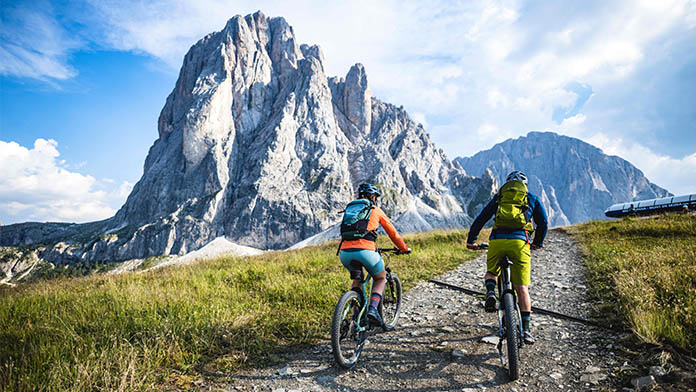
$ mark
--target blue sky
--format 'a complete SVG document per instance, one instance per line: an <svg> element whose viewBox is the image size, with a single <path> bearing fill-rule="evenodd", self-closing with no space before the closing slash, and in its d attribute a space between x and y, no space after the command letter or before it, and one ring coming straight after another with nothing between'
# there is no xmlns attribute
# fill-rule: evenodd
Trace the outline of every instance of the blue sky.
<svg viewBox="0 0 696 392"><path fill-rule="evenodd" d="M110 217L121 205L140 176L147 151L157 137L157 116L174 84L186 50L205 34L221 29L229 17L261 10L269 16L284 16L293 27L299 42L322 46L329 75L345 75L353 63L364 63L373 94L382 100L404 106L415 120L421 122L450 158L471 155L507 138L521 136L532 130L548 130L579 138L632 162L654 182L677 194L696 193L696 0L654 1L521 2L517 1L428 2L387 0L339 2L300 0L294 2L194 0L158 1L2 1L0 13L0 173L0 222L7 224L25 221L86 221Z"/></svg>

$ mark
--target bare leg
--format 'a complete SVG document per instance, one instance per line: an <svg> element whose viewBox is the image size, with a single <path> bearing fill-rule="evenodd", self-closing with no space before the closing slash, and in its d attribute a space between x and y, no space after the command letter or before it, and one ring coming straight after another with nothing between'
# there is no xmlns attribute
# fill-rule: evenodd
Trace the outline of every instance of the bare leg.
<svg viewBox="0 0 696 392"><path fill-rule="evenodd" d="M372 293L377 293L381 296L383 294L386 283L386 270L383 270L383 271L375 275L373 275L374 282L373 283L372 289Z"/></svg>
<svg viewBox="0 0 696 392"><path fill-rule="evenodd" d="M493 280L497 281L497 276L493 274L492 273L487 271L484 278L484 282L486 280Z"/></svg>
<svg viewBox="0 0 696 392"><path fill-rule="evenodd" d="M531 302L529 294L527 285L513 285L517 293L518 297L518 301L519 307L521 312L531 312Z"/></svg>

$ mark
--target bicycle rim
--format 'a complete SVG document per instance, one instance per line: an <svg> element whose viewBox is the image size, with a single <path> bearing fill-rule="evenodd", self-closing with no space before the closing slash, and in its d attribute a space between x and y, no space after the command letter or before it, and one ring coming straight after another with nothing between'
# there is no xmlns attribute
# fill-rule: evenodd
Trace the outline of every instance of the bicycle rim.
<svg viewBox="0 0 696 392"><path fill-rule="evenodd" d="M512 381L519 379L519 343L517 314L514 301L515 297L510 293L506 293L503 298L504 306L504 313L505 317L504 322L506 339L509 376Z"/></svg>
<svg viewBox="0 0 696 392"><path fill-rule="evenodd" d="M357 293L353 291L348 291L342 295L335 309L332 322L331 335L331 339L334 358L339 365L344 368L350 368L355 365L360 357L364 343L365 337L365 332L360 333L357 329L358 317L361 308Z"/></svg>
<svg viewBox="0 0 696 392"><path fill-rule="evenodd" d="M380 310L383 320L387 327L392 328L396 326L400 314L402 294L402 288L400 280L396 274L391 274L391 279L387 282L381 303L380 304Z"/></svg>

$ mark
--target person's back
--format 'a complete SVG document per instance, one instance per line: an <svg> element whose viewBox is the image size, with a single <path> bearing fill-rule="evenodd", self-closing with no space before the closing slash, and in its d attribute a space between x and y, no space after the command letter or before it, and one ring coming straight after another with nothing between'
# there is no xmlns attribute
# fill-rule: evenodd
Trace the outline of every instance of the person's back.
<svg viewBox="0 0 696 392"><path fill-rule="evenodd" d="M495 311L496 304L495 295L496 280L500 273L500 268L497 264L501 258L506 256L514 263L511 267L511 280L518 295L518 300L525 333L525 342L531 345L534 341L530 330L531 308L531 301L528 290L528 286L531 281L531 249L541 248L547 231L548 223L545 210L538 197L527 190L527 177L523 172L513 171L508 176L505 183L497 194L484 208L472 224L467 241L467 248L476 249L475 240L486 222L495 216L494 224L490 237L490 242L487 255L487 270L484 278L487 291L485 305L486 310L490 312ZM533 241L530 235L533 231L534 235ZM532 220L536 225L536 230L532 224Z"/></svg>

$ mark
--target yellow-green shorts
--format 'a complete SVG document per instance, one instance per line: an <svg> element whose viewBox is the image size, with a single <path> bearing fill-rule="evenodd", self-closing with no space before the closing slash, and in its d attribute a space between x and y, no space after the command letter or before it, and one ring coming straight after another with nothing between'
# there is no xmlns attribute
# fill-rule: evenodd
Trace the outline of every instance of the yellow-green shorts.
<svg viewBox="0 0 696 392"><path fill-rule="evenodd" d="M487 271L492 273L497 276L500 274L500 267L496 264L503 256L507 256L513 263L510 268L511 280L514 285L529 285L531 282L531 257L530 246L526 241L519 239L494 239L490 241L487 253Z"/></svg>

